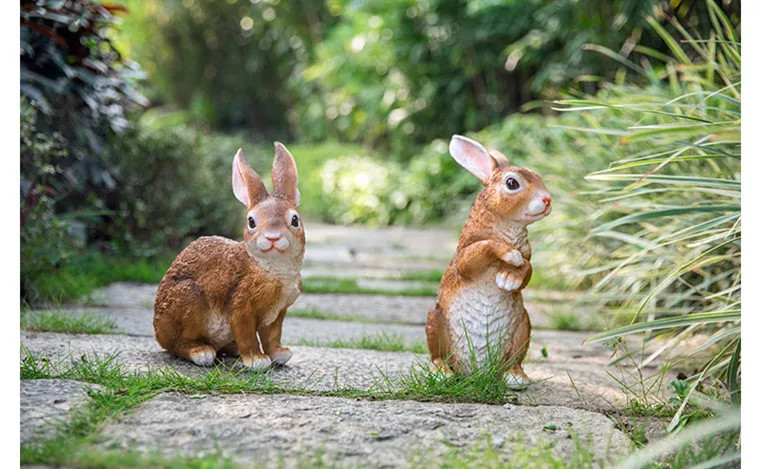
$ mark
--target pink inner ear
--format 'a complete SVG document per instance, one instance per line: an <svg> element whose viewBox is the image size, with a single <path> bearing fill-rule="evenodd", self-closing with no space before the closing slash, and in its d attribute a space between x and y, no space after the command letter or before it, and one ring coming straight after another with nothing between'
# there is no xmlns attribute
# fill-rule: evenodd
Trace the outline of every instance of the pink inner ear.
<svg viewBox="0 0 760 469"><path fill-rule="evenodd" d="M478 178L484 185L489 182L494 170L494 162L486 149L482 145L475 141L458 135L453 136L449 146L450 153L458 163Z"/></svg>
<svg viewBox="0 0 760 469"><path fill-rule="evenodd" d="M247 207L250 203L250 196L247 185L242 175L242 171L240 158L243 153L241 148L234 158L232 168L232 182L234 195L239 201Z"/></svg>

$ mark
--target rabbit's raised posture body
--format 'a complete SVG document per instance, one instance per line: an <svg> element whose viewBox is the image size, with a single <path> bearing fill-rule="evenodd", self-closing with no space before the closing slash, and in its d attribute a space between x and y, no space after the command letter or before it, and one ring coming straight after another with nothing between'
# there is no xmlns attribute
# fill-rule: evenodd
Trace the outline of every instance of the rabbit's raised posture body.
<svg viewBox="0 0 760 469"><path fill-rule="evenodd" d="M304 254L305 232L297 208L299 201L296 163L284 145L276 142L272 173L273 193L269 194L259 176L247 162L241 149L233 158L232 183L235 196L247 208L243 243L216 236L198 238L178 255L160 283L155 301L153 322L156 340L166 351L202 366L212 366L217 352L240 357L246 366L256 369L287 362L293 354L281 345L281 330L287 308L296 300L301 290L300 270ZM261 348L257 334L261 337Z"/></svg>
<svg viewBox="0 0 760 469"><path fill-rule="evenodd" d="M531 250L527 235L527 226L551 213L551 198L540 177L532 170L511 166L503 154L464 137L453 136L449 149L455 160L480 180L485 186L478 196L463 230L454 256L442 279L436 303L429 312L426 329L428 345L434 369L445 373L470 374L473 368L485 365L494 352L504 366L512 359L512 366L503 373L509 387L521 388L529 381L522 368L530 336L530 320L524 307L521 291L530 280L532 269L530 264Z"/></svg>

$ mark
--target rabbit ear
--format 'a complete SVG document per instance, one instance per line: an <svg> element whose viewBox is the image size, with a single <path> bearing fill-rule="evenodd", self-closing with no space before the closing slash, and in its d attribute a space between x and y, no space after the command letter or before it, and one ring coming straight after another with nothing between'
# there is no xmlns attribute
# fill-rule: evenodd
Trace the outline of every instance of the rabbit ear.
<svg viewBox="0 0 760 469"><path fill-rule="evenodd" d="M297 168L294 158L284 145L279 142L274 142L275 152L275 156L272 171L273 191L275 195L282 197L297 207L300 202L300 193L297 188L298 182Z"/></svg>
<svg viewBox="0 0 760 469"><path fill-rule="evenodd" d="M458 163L474 175L484 184L488 184L494 171L496 163L495 159L491 156L484 146L477 142L468 138L458 135L454 135L451 140L449 147L450 153Z"/></svg>
<svg viewBox="0 0 760 469"><path fill-rule="evenodd" d="M486 148L489 154L497 164L501 168L510 166L509 162L507 158L504 154L497 150L492 148Z"/></svg>
<svg viewBox="0 0 760 469"><path fill-rule="evenodd" d="M239 149L233 160L232 171L232 181L233 191L237 199L248 208L252 207L268 195L267 191L260 177L252 168L246 159L242 149Z"/></svg>

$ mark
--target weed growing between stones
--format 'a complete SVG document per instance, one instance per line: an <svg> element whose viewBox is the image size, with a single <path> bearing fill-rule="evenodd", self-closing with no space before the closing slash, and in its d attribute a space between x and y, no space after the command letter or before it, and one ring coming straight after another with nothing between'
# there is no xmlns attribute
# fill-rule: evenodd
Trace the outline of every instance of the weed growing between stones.
<svg viewBox="0 0 760 469"><path fill-rule="evenodd" d="M403 324L403 323L379 320L368 317L337 314L324 311L314 308L306 308L304 309L296 309L288 310L286 318L291 317L324 320L328 320L344 322L358 322L376 324Z"/></svg>
<svg viewBox="0 0 760 469"><path fill-rule="evenodd" d="M437 293L438 285L428 287L408 288L393 290L378 288L369 288L360 286L355 278L344 278L324 276L315 276L303 279L302 292L307 293L371 294L389 296L434 297Z"/></svg>
<svg viewBox="0 0 760 469"><path fill-rule="evenodd" d="M341 348L360 349L398 352L403 352L403 351L421 354L428 353L427 345L423 342L417 342L410 344L406 343L402 334L398 333L386 333L384 332L378 335L366 335L359 338L345 339L338 339L331 341L303 341L302 345L314 346L318 347Z"/></svg>
<svg viewBox="0 0 760 469"><path fill-rule="evenodd" d="M430 269L431 270L408 271L402 273L397 279L407 281L426 281L440 283L441 280L444 274L444 270ZM394 277L389 277L390 280Z"/></svg>
<svg viewBox="0 0 760 469"><path fill-rule="evenodd" d="M505 372L511 369L514 363L514 358L504 361L502 357L503 340L492 340L488 331L486 331L486 349L484 359L478 360L478 353L467 332L467 328L463 324L464 336L469 357L468 373L464 376L449 374L430 368L427 362L418 362L410 372L391 380L381 373L384 379L378 384L378 388L386 392L401 393L411 399L422 401L468 402L495 404L517 403L517 394L508 386L504 376Z"/></svg>
<svg viewBox="0 0 760 469"><path fill-rule="evenodd" d="M58 310L36 312L26 311L22 311L21 316L21 329L43 332L56 332L82 334L113 334L118 330L115 321L93 312L85 312L77 316Z"/></svg>

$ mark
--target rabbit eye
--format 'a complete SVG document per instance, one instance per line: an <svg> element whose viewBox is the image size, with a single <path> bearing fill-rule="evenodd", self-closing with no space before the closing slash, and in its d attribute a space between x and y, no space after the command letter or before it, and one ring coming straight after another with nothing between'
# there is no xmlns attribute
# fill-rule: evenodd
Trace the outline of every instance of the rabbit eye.
<svg viewBox="0 0 760 469"><path fill-rule="evenodd" d="M511 191L515 191L520 188L520 184L514 177L510 177L506 179L506 185L507 189Z"/></svg>
<svg viewBox="0 0 760 469"><path fill-rule="evenodd" d="M248 225L249 229L254 230L256 227L256 223L253 217L248 217Z"/></svg>
<svg viewBox="0 0 760 469"><path fill-rule="evenodd" d="M300 226L300 222L298 217L297 215L293 215L291 219L291 224L292 226L297 228Z"/></svg>

